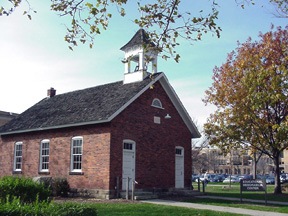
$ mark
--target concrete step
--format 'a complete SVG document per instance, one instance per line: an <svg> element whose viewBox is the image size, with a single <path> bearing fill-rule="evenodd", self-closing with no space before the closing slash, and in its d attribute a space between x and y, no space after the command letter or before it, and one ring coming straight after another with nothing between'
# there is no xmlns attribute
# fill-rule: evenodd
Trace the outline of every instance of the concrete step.
<svg viewBox="0 0 288 216"><path fill-rule="evenodd" d="M195 196L203 194L197 190L183 189L175 189L171 191L170 192L171 195L188 196Z"/></svg>
<svg viewBox="0 0 288 216"><path fill-rule="evenodd" d="M136 195L134 196L134 200L144 200L157 199L158 197L158 195L154 194L150 193L152 194L145 194L147 195L142 194Z"/></svg>
<svg viewBox="0 0 288 216"><path fill-rule="evenodd" d="M134 193L134 200L142 200L155 199L159 198L158 195L151 192L141 191L137 191L135 192ZM125 191L120 193L121 198L126 198L126 193ZM132 192L130 190L129 193L129 199L131 199Z"/></svg>

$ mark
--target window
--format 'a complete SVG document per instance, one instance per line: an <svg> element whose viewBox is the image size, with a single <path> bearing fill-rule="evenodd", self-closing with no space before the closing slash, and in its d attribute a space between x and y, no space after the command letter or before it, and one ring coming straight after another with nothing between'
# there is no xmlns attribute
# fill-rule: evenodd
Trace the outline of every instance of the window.
<svg viewBox="0 0 288 216"><path fill-rule="evenodd" d="M157 98L155 98L154 100L153 98L152 105L153 107L162 108L163 108L162 105L161 101Z"/></svg>
<svg viewBox="0 0 288 216"><path fill-rule="evenodd" d="M14 166L13 170L16 171L22 171L22 144L24 143L20 142L16 142L15 144L14 155Z"/></svg>
<svg viewBox="0 0 288 216"><path fill-rule="evenodd" d="M124 139L123 142L123 153L124 151L126 152L130 152L134 151L135 152L136 143L132 140L128 139Z"/></svg>
<svg viewBox="0 0 288 216"><path fill-rule="evenodd" d="M157 124L161 124L161 118L157 116L154 116L154 123Z"/></svg>
<svg viewBox="0 0 288 216"><path fill-rule="evenodd" d="M50 141L48 140L42 140L40 144L40 172L48 172L49 170L49 153Z"/></svg>
<svg viewBox="0 0 288 216"><path fill-rule="evenodd" d="M83 137L74 137L72 138L71 149L71 171L74 172L81 172L82 170L82 162L83 144Z"/></svg>
<svg viewBox="0 0 288 216"><path fill-rule="evenodd" d="M124 149L127 150L133 150L133 144L132 143L128 143L124 142Z"/></svg>
<svg viewBox="0 0 288 216"><path fill-rule="evenodd" d="M183 154L183 148L178 147L177 149L176 147L176 151L175 154L179 156L182 156Z"/></svg>

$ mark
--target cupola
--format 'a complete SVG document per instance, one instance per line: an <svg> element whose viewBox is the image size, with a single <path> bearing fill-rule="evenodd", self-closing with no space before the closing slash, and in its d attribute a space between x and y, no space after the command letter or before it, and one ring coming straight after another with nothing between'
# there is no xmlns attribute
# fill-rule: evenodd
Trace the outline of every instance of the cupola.
<svg viewBox="0 0 288 216"><path fill-rule="evenodd" d="M125 66L124 75L124 84L142 81L142 80L146 78L149 74L157 72L157 58L158 52L154 43L151 42L147 33L143 29L139 29L129 42L120 49L125 52L125 56L123 62Z"/></svg>

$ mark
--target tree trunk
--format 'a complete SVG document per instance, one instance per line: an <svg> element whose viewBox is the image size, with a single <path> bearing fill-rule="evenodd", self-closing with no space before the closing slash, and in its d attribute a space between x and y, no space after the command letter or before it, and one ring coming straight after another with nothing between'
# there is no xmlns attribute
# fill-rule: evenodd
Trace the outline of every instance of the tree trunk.
<svg viewBox="0 0 288 216"><path fill-rule="evenodd" d="M279 160L279 156L274 158L275 172L275 183L274 194L282 194L280 179L280 171Z"/></svg>
<svg viewBox="0 0 288 216"><path fill-rule="evenodd" d="M253 160L252 161L253 165L252 163L253 167L253 179L256 179L257 177L257 159L256 152L253 153Z"/></svg>

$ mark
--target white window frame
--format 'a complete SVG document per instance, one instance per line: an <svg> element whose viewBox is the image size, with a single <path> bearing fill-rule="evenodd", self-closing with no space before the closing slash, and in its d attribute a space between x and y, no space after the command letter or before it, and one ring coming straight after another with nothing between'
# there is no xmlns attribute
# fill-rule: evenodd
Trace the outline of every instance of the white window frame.
<svg viewBox="0 0 288 216"><path fill-rule="evenodd" d="M50 141L49 139L45 139L40 142L40 159L39 168L40 172L49 172L49 167L50 151ZM43 145L48 143L48 148L46 145L44 149L43 146ZM44 158L48 158L48 160L46 161L42 159ZM46 164L46 168L43 168L43 165Z"/></svg>
<svg viewBox="0 0 288 216"><path fill-rule="evenodd" d="M23 142L16 142L14 146L14 159L13 170L19 172L17 171L22 171L22 166L23 156L22 158L23 152ZM20 165L20 169L18 166L16 165ZM19 146L21 146L20 150L19 147Z"/></svg>
<svg viewBox="0 0 288 216"><path fill-rule="evenodd" d="M161 99L155 98L154 98L152 102L151 106L158 108L164 109L160 100Z"/></svg>
<svg viewBox="0 0 288 216"><path fill-rule="evenodd" d="M73 137L71 143L71 161L70 168L71 172L82 172L83 153L83 137L81 136L75 136L77 137ZM74 167L75 159L76 159L75 157L79 157L80 155L80 160L78 159L78 163L80 164L80 168L76 168ZM75 144L79 144L79 142L81 143L81 147L80 152L73 151L80 147Z"/></svg>

